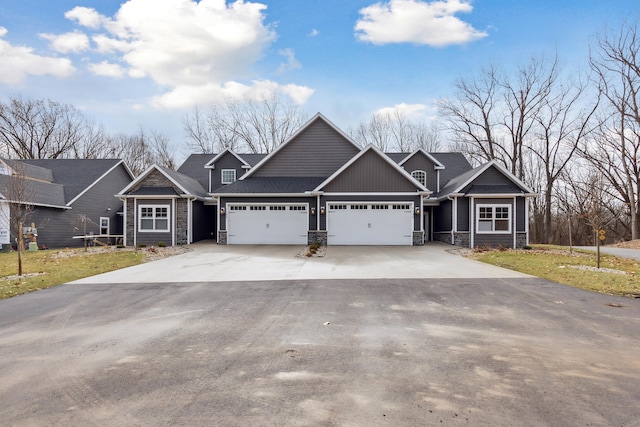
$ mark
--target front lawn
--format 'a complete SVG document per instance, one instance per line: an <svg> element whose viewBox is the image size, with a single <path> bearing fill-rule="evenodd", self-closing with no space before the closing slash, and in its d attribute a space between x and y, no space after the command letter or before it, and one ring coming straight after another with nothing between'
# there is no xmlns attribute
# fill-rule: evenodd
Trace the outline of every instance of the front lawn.
<svg viewBox="0 0 640 427"><path fill-rule="evenodd" d="M529 250L500 250L478 251L474 252L470 256L480 261L583 289L612 295L640 297L640 262L634 260L601 254L601 268L597 270L595 253L587 251L574 251L570 253L568 247L541 245L535 245Z"/></svg>
<svg viewBox="0 0 640 427"><path fill-rule="evenodd" d="M48 250L31 252L27 251L23 253L23 276L17 277L17 252L0 253L0 300L37 290L47 288L82 278L142 263L145 258L143 252L111 247L109 248L90 248L86 253L83 249L60 250Z"/></svg>

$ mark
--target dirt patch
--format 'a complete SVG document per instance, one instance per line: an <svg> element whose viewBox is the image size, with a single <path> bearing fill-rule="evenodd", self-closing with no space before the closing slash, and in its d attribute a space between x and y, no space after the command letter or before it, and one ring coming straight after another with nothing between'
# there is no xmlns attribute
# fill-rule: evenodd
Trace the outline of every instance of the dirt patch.
<svg viewBox="0 0 640 427"><path fill-rule="evenodd" d="M630 249L640 249L640 239L636 239L636 240L627 241L625 242L621 242L616 244L608 245L606 246L613 247L623 248Z"/></svg>
<svg viewBox="0 0 640 427"><path fill-rule="evenodd" d="M317 258L324 257L326 254L327 247L325 246L319 246L315 251L312 251L311 246L307 246L307 247L299 252L296 256L298 258Z"/></svg>
<svg viewBox="0 0 640 427"><path fill-rule="evenodd" d="M115 246L107 246L103 247L92 247L87 249L87 251L74 249L60 250L51 255L54 258L67 258L81 256L88 256L103 253L111 253L125 251L137 251L143 253L145 262L161 259L180 254L192 251L193 250L186 246L177 246L159 247L153 246L142 248L133 248L131 247L119 248Z"/></svg>

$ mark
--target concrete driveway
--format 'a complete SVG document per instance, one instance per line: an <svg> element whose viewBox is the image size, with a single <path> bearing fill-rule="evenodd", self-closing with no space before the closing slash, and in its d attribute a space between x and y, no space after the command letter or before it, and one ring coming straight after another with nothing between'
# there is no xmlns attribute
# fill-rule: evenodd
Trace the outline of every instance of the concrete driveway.
<svg viewBox="0 0 640 427"><path fill-rule="evenodd" d="M471 279L296 280L204 283L70 284L0 301L0 424L14 426L435 426L640 426L640 301L591 293L533 278Z"/></svg>
<svg viewBox="0 0 640 427"><path fill-rule="evenodd" d="M384 246L330 246L323 258L308 258L299 256L303 246L281 246L247 245L226 246L213 243L192 244L194 251L173 257L79 280L74 283L140 283L213 282L268 280L289 280L371 278L501 278L530 277L526 275L465 258L451 252L455 247L440 243L433 243L420 247Z"/></svg>

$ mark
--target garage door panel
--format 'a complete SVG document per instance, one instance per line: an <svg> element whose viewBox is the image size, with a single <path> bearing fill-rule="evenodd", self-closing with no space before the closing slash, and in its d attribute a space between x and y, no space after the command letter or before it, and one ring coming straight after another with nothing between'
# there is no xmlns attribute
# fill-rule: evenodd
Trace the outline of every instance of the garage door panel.
<svg viewBox="0 0 640 427"><path fill-rule="evenodd" d="M328 232L328 244L333 245L411 245L413 241L412 233L413 227L413 203L345 203L333 204L329 203L328 210L327 228Z"/></svg>
<svg viewBox="0 0 640 427"><path fill-rule="evenodd" d="M227 216L227 244L306 244L308 227L308 206L299 204L293 205L277 204L257 205L229 205Z"/></svg>

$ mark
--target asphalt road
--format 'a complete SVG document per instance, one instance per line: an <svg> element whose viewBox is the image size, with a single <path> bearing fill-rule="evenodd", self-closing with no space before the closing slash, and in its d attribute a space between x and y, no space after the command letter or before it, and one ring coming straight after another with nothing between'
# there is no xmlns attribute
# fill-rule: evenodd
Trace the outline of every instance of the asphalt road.
<svg viewBox="0 0 640 427"><path fill-rule="evenodd" d="M15 426L73 425L124 426L385 426L640 426L640 300L599 295L532 278L504 278L500 279L420 279L268 281L164 284L69 284L0 302L0 424Z"/></svg>

